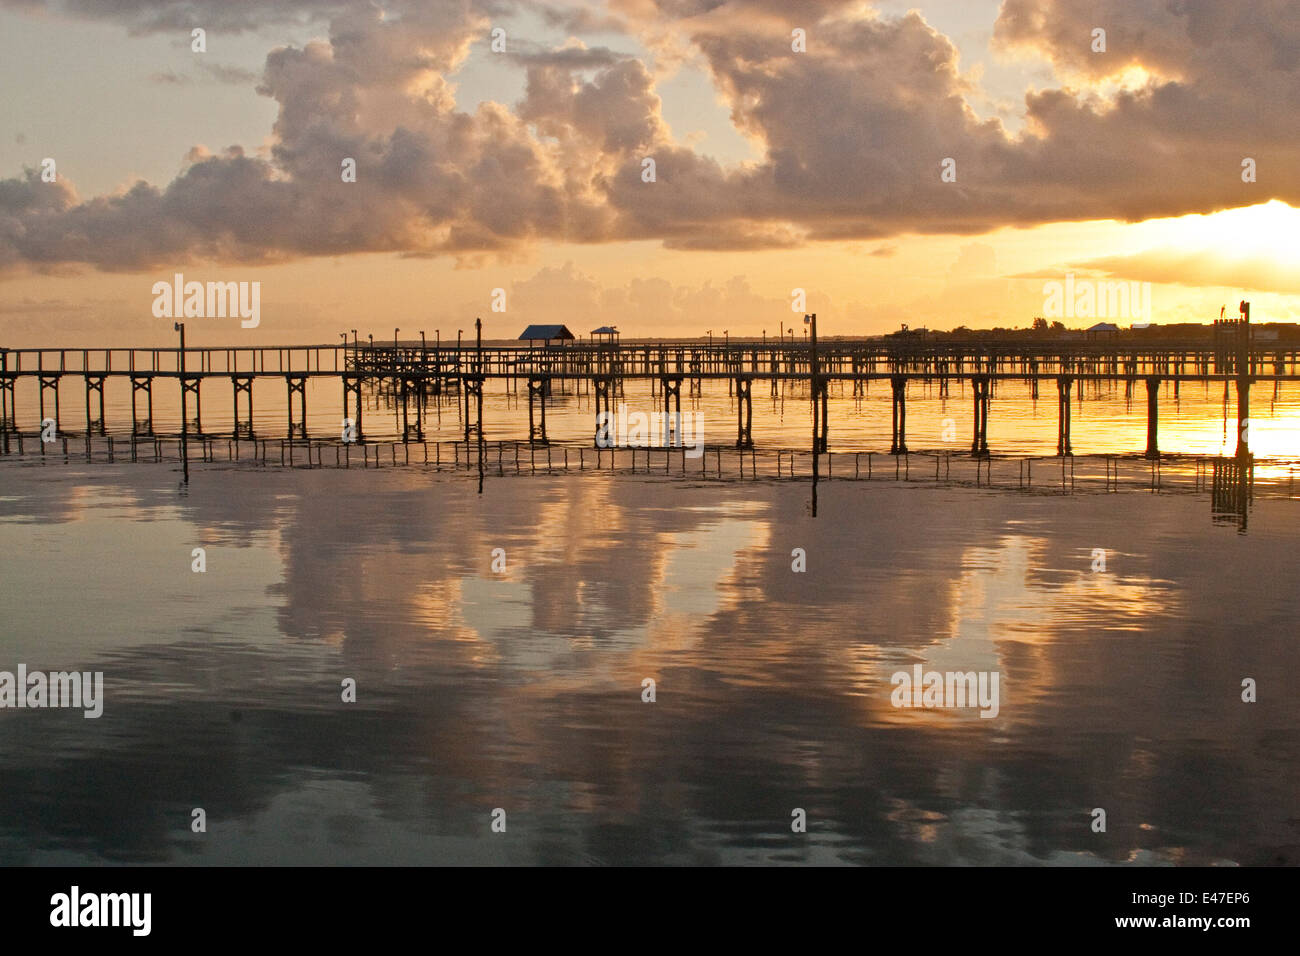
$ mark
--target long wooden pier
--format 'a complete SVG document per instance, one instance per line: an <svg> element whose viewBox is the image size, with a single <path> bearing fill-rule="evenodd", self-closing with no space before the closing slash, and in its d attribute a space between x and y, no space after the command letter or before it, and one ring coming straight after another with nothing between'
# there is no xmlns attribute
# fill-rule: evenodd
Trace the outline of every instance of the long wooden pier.
<svg viewBox="0 0 1300 956"><path fill-rule="evenodd" d="M1139 345L1089 341L995 342L981 341L932 343L883 339L822 341L810 341L589 344L537 347L412 343L346 342L320 345L148 348L0 349L0 452L6 454L33 412L42 437L108 435L104 396L108 381L130 384L131 407L130 436L154 438L154 386L178 389L182 402L181 438L188 438L192 406L195 437L223 437L203 429L203 386L224 382L234 403L232 439L307 439L306 382L333 379L340 388L340 410L353 429L342 441L364 443L362 386L386 388L400 405L403 441L423 441L426 399L455 392L464 407L464 440L483 439L483 385L501 379L514 391L527 384L531 444L548 444L544 412L554 384L577 380L594 391L596 412L609 411L625 380L648 380L663 413L680 412L683 382L691 395L701 393L704 381L727 381L737 409L737 449L753 448L753 384L767 382L773 396L787 382L806 386L813 408L813 449L828 451L827 385L831 382L851 384L854 395L862 395L873 380L890 382L892 418L890 454L906 454L907 384L918 381L932 385L945 397L952 382L970 382L972 399L971 456L987 458L990 401L999 382L1026 382L1037 399L1040 385L1056 386L1058 401L1058 456L1071 456L1071 389L1089 382L1123 382L1128 395L1139 382L1145 387L1148 411L1147 458L1159 458L1158 393L1163 383L1221 383L1237 387L1237 455L1247 456L1250 385L1300 381L1300 349L1254 341L1246 302L1240 319L1215 322L1212 342ZM253 383L269 379L283 383L287 408L284 435L258 435L253 426ZM82 380L85 412L71 428L60 404L60 383L67 377ZM38 407L19 416L15 386L20 379L38 380Z"/></svg>

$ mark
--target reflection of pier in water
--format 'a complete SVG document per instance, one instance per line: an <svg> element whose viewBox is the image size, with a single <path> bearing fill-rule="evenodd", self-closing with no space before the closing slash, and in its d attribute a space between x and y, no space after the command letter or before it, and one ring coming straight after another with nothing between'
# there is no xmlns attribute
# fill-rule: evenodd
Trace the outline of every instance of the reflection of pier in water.
<svg viewBox="0 0 1300 956"><path fill-rule="evenodd" d="M510 480L561 475L661 481L720 482L813 482L817 485L894 483L912 487L963 487L1011 493L1059 495L1125 493L1208 494L1215 519L1246 527L1247 512L1257 495L1290 499L1300 496L1295 477L1300 463L1269 461L1265 480L1257 482L1255 460L1230 457L1163 455L1156 460L1137 455L1005 456L976 457L957 452L824 452L814 457L809 450L706 446L697 457L687 448L594 448L585 445L520 441L393 441L353 444L311 439L242 439L205 436L190 439L190 461L215 468L390 469L418 470L436 476ZM183 461L180 438L94 436L48 444L16 437L8 462L12 465L145 462L178 465Z"/></svg>
<svg viewBox="0 0 1300 956"><path fill-rule="evenodd" d="M1255 464L1249 457L1217 458L1213 460L1211 492L1211 509L1216 520L1233 523L1244 533L1247 528L1249 507L1253 503L1255 486L1254 480Z"/></svg>

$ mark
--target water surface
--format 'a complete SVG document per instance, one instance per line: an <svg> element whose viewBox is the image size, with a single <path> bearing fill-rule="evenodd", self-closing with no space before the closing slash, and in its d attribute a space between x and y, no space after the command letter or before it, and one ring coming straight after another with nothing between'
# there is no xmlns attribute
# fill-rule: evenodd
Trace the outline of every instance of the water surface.
<svg viewBox="0 0 1300 956"><path fill-rule="evenodd" d="M1211 521L1205 495L1036 495L886 484L824 482L813 520L804 482L699 483L591 475L487 481L410 471L274 471L199 467L186 494L165 466L0 467L0 668L103 670L107 700L99 721L68 711L0 710L0 863L159 862L230 863L647 863L816 862L933 864L1250 863L1295 859L1300 833L1300 662L1294 565L1300 502L1258 499L1245 536ZM999 671L1000 715L893 708L889 676L920 662L926 669ZM1258 680L1259 703L1241 702L1242 678ZM208 833L190 832L192 808L206 809ZM808 833L791 833L792 809L807 811ZM192 548L206 548L207 572L191 572ZM792 548L806 549L807 573L792 573ZM340 682L356 679L357 703L341 702ZM1089 829L1095 807L1107 810L1107 833ZM491 832L493 809L507 811L507 833ZM642 702L643 679L656 681L656 702ZM1095 548L1107 551L1106 571L1093 571ZM491 569L496 548L505 550L505 572Z"/></svg>

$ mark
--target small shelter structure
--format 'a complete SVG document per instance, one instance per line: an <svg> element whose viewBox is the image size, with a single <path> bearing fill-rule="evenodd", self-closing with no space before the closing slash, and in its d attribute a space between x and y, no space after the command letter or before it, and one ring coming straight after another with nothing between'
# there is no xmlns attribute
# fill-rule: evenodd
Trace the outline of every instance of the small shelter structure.
<svg viewBox="0 0 1300 956"><path fill-rule="evenodd" d="M528 341L531 349L538 341L546 347L556 343L563 345L566 341L575 341L575 336L565 325L531 324L525 328L519 337L519 341Z"/></svg>

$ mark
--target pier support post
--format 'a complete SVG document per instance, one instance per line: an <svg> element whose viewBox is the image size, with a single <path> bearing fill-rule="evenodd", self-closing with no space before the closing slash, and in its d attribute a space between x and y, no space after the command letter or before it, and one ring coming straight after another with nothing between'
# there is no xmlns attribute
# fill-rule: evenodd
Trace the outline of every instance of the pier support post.
<svg viewBox="0 0 1300 956"><path fill-rule="evenodd" d="M907 380L905 375L893 375L891 379L892 402L891 406L892 416L892 423L891 454L903 454L908 452L905 439L906 421L906 390Z"/></svg>
<svg viewBox="0 0 1300 956"><path fill-rule="evenodd" d="M472 435L476 435L480 443L483 439L483 385L484 377L482 373L463 373L461 377L461 386L465 396L465 440L468 444Z"/></svg>
<svg viewBox="0 0 1300 956"><path fill-rule="evenodd" d="M1242 374L1237 380L1237 437L1236 458L1246 458L1250 456L1249 444L1250 386L1250 377Z"/></svg>
<svg viewBox="0 0 1300 956"><path fill-rule="evenodd" d="M612 383L613 379L612 375L600 375L592 378L595 400L596 426L594 444L596 448L607 447L602 444L602 436L608 442L612 442L614 425L611 401Z"/></svg>
<svg viewBox="0 0 1300 956"><path fill-rule="evenodd" d="M131 375L132 391L132 436L153 436L153 426L152 377ZM144 392L147 400L147 417L141 420L139 416L137 399L140 392Z"/></svg>
<svg viewBox="0 0 1300 956"><path fill-rule="evenodd" d="M417 441L422 441L424 436L422 422L422 412L423 376L403 375L400 380L400 398L402 409L403 437L403 443L407 443L413 438ZM408 415L409 397L415 394L416 412L416 420L414 424L410 424Z"/></svg>
<svg viewBox="0 0 1300 956"><path fill-rule="evenodd" d="M0 350L0 446L5 454L9 454L9 436L11 431L16 431L16 418L15 389L16 375L7 372L7 354L6 350Z"/></svg>
<svg viewBox="0 0 1300 956"><path fill-rule="evenodd" d="M828 382L825 376L817 375L810 382L813 400L814 436L814 454L827 454L828 446Z"/></svg>
<svg viewBox="0 0 1300 956"><path fill-rule="evenodd" d="M233 390L233 408L234 436L236 440L243 438L254 439L252 390L253 376L249 375L231 375ZM245 395L246 403L246 417L241 419L240 412L240 394Z"/></svg>
<svg viewBox="0 0 1300 956"><path fill-rule="evenodd" d="M752 435L752 379L747 376L736 376L735 381L735 392L737 397L738 439L736 445L737 449L749 449L754 447Z"/></svg>
<svg viewBox="0 0 1300 956"><path fill-rule="evenodd" d="M358 374L345 373L343 377L343 418L353 417L355 433L355 441L360 444L363 440L362 419L362 376ZM349 416L349 401L351 397L353 402L353 414Z"/></svg>
<svg viewBox="0 0 1300 956"><path fill-rule="evenodd" d="M1058 456L1072 456L1071 437L1071 393L1073 378L1069 376L1059 376L1057 380L1058 388Z"/></svg>
<svg viewBox="0 0 1300 956"><path fill-rule="evenodd" d="M1160 455L1158 445L1158 393L1160 382L1160 378L1152 376L1145 379L1147 395L1148 418L1146 459L1158 459Z"/></svg>
<svg viewBox="0 0 1300 956"><path fill-rule="evenodd" d="M668 414L676 413L680 414L681 408L681 394L682 375L661 375L659 379L660 385L660 392L662 396L664 405L664 412Z"/></svg>
<svg viewBox="0 0 1300 956"><path fill-rule="evenodd" d="M88 437L97 431L101 435L105 434L105 420L103 388L106 376L102 375L85 374L86 396L86 432ZM98 418L92 416L92 392L98 396Z"/></svg>
<svg viewBox="0 0 1300 956"><path fill-rule="evenodd" d="M975 457L986 457L990 454L987 439L987 420L989 408L990 375L972 375L973 413L974 427L971 454Z"/></svg>
<svg viewBox="0 0 1300 956"><path fill-rule="evenodd" d="M290 442L296 436L307 439L307 426L305 388L307 377L302 375L286 375L287 393L288 436ZM295 423L294 416L294 395L298 396L299 420Z"/></svg>
<svg viewBox="0 0 1300 956"><path fill-rule="evenodd" d="M42 374L39 378L39 413L42 424L45 419L45 393L47 389L52 390L54 401L54 420L56 433L61 431L60 422L60 410L58 386L61 375L57 374L50 375Z"/></svg>
<svg viewBox="0 0 1300 956"><path fill-rule="evenodd" d="M546 407L545 400L550 384L549 376L529 376L528 385L530 444L549 444L546 429ZM535 402L540 410L540 417L536 419L534 414Z"/></svg>
<svg viewBox="0 0 1300 956"><path fill-rule="evenodd" d="M1250 303L1242 300L1240 307L1242 319L1239 325L1236 362L1237 368L1237 416L1238 420L1236 458L1243 460L1249 458L1249 412L1250 401L1249 396L1253 363L1250 348L1251 331L1250 322Z"/></svg>
<svg viewBox="0 0 1300 956"><path fill-rule="evenodd" d="M195 420L195 434L201 437L203 433L201 419L201 397L200 388L202 376L196 373L183 373L181 377L182 393L187 396L192 395L194 400Z"/></svg>

